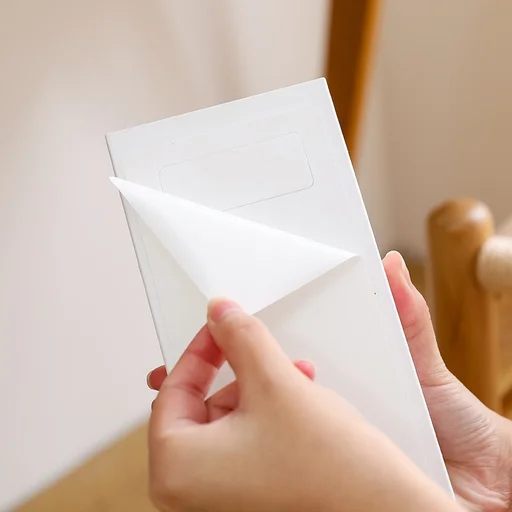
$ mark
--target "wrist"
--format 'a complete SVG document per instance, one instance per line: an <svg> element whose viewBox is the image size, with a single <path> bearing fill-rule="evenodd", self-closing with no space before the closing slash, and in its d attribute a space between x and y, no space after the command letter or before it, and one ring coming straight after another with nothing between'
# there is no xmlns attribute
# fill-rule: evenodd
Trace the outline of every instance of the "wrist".
<svg viewBox="0 0 512 512"><path fill-rule="evenodd" d="M433 512L460 512L464 510L451 496L447 494L431 480L416 466L394 445L378 433L379 442L374 444L373 454L358 454L367 461L364 474L346 474L344 486L339 480L335 482L331 481L330 489L325 489L324 497L328 499L328 506L324 506L322 510L336 512L342 510L341 504L349 508L353 506L359 510L378 510L382 512ZM342 475L346 473L347 465L331 472L331 474ZM380 453L377 458L374 453ZM372 445L371 440L367 445Z"/></svg>

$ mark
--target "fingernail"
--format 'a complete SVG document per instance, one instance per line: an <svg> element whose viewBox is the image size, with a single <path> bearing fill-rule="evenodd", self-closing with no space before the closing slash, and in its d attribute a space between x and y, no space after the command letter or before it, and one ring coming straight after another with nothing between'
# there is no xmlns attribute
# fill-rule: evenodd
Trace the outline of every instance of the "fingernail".
<svg viewBox="0 0 512 512"><path fill-rule="evenodd" d="M208 304L207 318L209 323L217 323L230 313L237 311L241 311L242 308L235 302L229 299L223 298L213 298Z"/></svg>
<svg viewBox="0 0 512 512"><path fill-rule="evenodd" d="M154 390L153 386L151 384L150 379L153 372L152 371L148 373L146 378L147 386L150 388L148 389Z"/></svg>
<svg viewBox="0 0 512 512"><path fill-rule="evenodd" d="M314 377L316 369L315 365L311 362L307 360L300 360L295 362L295 365L300 371L308 376L310 376Z"/></svg>

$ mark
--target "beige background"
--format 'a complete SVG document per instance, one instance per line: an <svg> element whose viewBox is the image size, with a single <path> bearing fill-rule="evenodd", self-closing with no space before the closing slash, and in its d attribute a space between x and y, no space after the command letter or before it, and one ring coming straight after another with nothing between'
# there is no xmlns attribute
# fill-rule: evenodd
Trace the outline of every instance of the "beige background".
<svg viewBox="0 0 512 512"><path fill-rule="evenodd" d="M2 443L0 450L0 511L37 490L146 417L152 394L144 388L145 372L161 360L119 200L106 178L112 173L103 137L106 132L313 78L322 75L329 1L325 0L155 0L25 1L6 3L0 18L0 91L0 214L3 218L0 302L0 395ZM512 70L510 65L512 4L504 0L390 0L386 5L375 73L370 93L361 158L357 165L364 195L382 252L394 245L418 256L424 253L422 228L426 211L442 198L469 193L488 201L500 219L510 212L512 183L511 161Z"/></svg>
<svg viewBox="0 0 512 512"><path fill-rule="evenodd" d="M365 144L359 167L364 196L382 249L394 246L416 257L425 255L424 218L428 211L442 200L461 195L474 196L489 203L499 222L512 212L512 69L511 61L512 49L512 3L505 0L430 0L388 0L385 4L380 45L366 125Z"/></svg>

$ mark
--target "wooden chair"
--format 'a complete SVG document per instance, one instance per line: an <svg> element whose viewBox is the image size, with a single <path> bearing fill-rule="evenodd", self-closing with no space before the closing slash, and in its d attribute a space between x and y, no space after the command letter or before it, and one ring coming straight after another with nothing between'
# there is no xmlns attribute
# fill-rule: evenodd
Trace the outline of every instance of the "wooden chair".
<svg viewBox="0 0 512 512"><path fill-rule="evenodd" d="M433 211L428 220L429 263L427 269L427 293L430 304L439 346L447 366L479 398L487 405L498 412L507 413L512 387L512 223L495 232L492 214L484 204L472 199L460 199L447 202Z"/></svg>
<svg viewBox="0 0 512 512"><path fill-rule="evenodd" d="M381 0L332 0L331 9L326 76L333 101L349 152L353 161L357 158L357 153L364 111L365 99L371 75L381 4Z"/></svg>

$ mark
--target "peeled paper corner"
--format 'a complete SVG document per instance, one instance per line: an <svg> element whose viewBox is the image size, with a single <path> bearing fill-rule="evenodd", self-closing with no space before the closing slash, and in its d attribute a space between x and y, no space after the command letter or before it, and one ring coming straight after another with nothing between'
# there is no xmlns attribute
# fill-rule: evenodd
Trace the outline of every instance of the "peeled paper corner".
<svg viewBox="0 0 512 512"><path fill-rule="evenodd" d="M254 314L336 267L357 256L351 253L242 218L227 212L220 211L159 191L118 178L111 178L112 182L132 208L208 300L218 296L224 296L236 301L249 313Z"/></svg>

